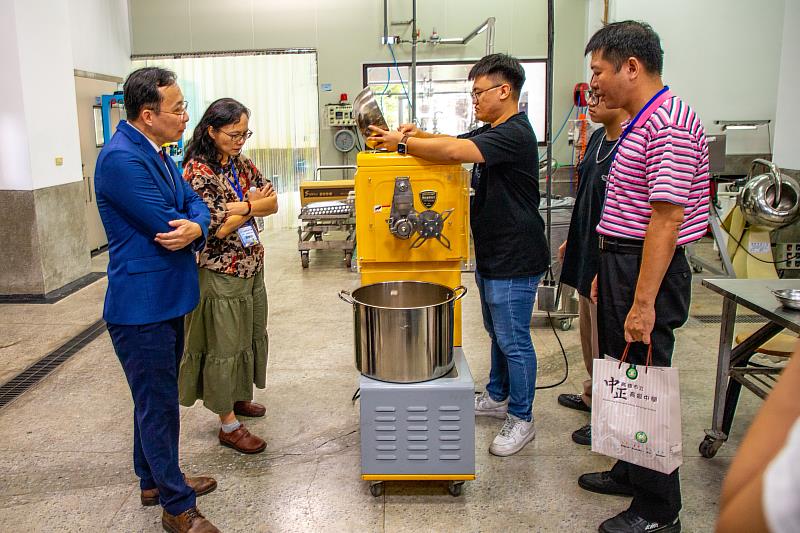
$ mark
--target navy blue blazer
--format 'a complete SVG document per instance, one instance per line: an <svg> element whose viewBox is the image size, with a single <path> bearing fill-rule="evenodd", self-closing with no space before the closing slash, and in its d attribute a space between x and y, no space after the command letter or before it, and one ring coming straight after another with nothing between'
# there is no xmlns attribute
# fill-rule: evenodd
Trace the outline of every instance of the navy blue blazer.
<svg viewBox="0 0 800 533"><path fill-rule="evenodd" d="M211 216L204 202L184 180L172 159L166 158L167 167L145 136L126 122L121 120L114 135L101 152L96 163L95 183L98 209L107 235L109 252L108 283L103 317L108 323L124 325L139 325L162 321L182 316L191 311L199 302L198 276L195 255L204 246ZM173 231L168 222L177 219L187 219L200 224L203 235L190 245L178 251L170 251L155 242L155 234Z"/></svg>

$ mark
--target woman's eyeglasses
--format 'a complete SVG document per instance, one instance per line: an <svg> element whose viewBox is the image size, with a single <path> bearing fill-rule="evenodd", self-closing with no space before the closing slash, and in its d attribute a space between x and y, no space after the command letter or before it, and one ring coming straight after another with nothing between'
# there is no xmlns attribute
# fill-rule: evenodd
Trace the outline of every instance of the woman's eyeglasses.
<svg viewBox="0 0 800 533"><path fill-rule="evenodd" d="M243 141L248 139L254 134L250 129L243 133L228 133L221 129L217 131L223 133L229 137L231 141L235 143Z"/></svg>

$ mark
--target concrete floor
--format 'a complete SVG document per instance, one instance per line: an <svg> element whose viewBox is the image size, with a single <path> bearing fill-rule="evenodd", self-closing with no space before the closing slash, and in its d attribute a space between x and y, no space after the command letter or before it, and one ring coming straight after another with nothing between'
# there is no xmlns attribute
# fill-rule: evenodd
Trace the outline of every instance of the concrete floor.
<svg viewBox="0 0 800 533"><path fill-rule="evenodd" d="M572 442L569 434L588 421L588 416L556 405L557 394L578 391L584 377L577 328L560 334L570 362L569 380L558 388L537 392L534 408L538 437L519 454L508 458L491 457L487 449L501 421L477 419L477 480L466 483L462 497L450 497L444 483L390 482L383 497L374 498L360 477L358 407L350 402L358 377L353 365L351 309L337 298L337 290L357 288L359 276L344 268L338 252L312 252L310 269L302 270L296 248L296 231L276 231L266 235L270 352L267 390L256 392L255 399L267 405L267 416L246 422L249 428L269 442L265 453L246 457L218 444L216 417L200 405L182 409L181 460L185 473L214 475L220 484L215 492L199 499L199 508L223 531L317 532L486 531L595 531L599 522L626 508L627 499L583 492L575 482L581 473L606 469L612 461ZM0 531L160 531L160 508L141 508L131 462L132 401L108 335L104 333L37 386L0 411ZM684 532L713 531L721 482L747 426L762 402L744 391L730 440L711 461L699 456L697 447L710 423L719 326L691 320L678 334L674 363L680 368L685 464L682 468ZM0 384L4 382L100 317L106 280L102 280L53 305L0 305ZM479 302L472 275L465 274L462 282L471 290L464 300L464 349L477 382L482 385L488 376L488 338L482 327ZM539 358L539 384L554 383L563 375L563 359L550 328L537 327L532 331ZM692 315L719 315L722 299L701 286L695 278ZM107 257L95 257L96 268L102 270Z"/></svg>

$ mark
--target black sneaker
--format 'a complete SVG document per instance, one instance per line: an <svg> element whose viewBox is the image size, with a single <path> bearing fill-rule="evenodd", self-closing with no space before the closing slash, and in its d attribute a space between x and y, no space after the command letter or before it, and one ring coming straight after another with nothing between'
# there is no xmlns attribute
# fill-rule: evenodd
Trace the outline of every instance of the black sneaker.
<svg viewBox="0 0 800 533"><path fill-rule="evenodd" d="M591 424L587 424L579 429L572 433L572 440L576 443L582 445L591 445Z"/></svg>
<svg viewBox="0 0 800 533"><path fill-rule="evenodd" d="M586 412L591 412L591 408L584 402L581 395L577 394L560 394L558 397L558 403L563 406L573 409Z"/></svg>
<svg viewBox="0 0 800 533"><path fill-rule="evenodd" d="M585 490L601 494L627 496L633 496L633 488L629 485L620 483L611 478L610 472L606 471L607 472L588 473L580 476L578 482L579 486Z"/></svg>
<svg viewBox="0 0 800 533"><path fill-rule="evenodd" d="M648 521L640 517L630 510L627 510L603 522L599 528L599 533L679 533L681 530L681 524L679 518L675 517L674 521L664 523Z"/></svg>

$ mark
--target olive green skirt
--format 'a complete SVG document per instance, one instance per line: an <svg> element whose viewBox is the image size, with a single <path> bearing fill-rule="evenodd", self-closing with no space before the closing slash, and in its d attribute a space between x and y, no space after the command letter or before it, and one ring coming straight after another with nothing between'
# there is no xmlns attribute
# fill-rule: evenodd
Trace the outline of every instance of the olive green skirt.
<svg viewBox="0 0 800 533"><path fill-rule="evenodd" d="M199 398L207 408L218 415L232 412L234 402L253 400L253 384L262 390L266 385L266 370L268 354L268 339L266 327L268 309L263 269L250 279L223 274L204 268L199 268L200 303L186 318L186 345L179 372L179 397L181 405L192 406Z"/></svg>

